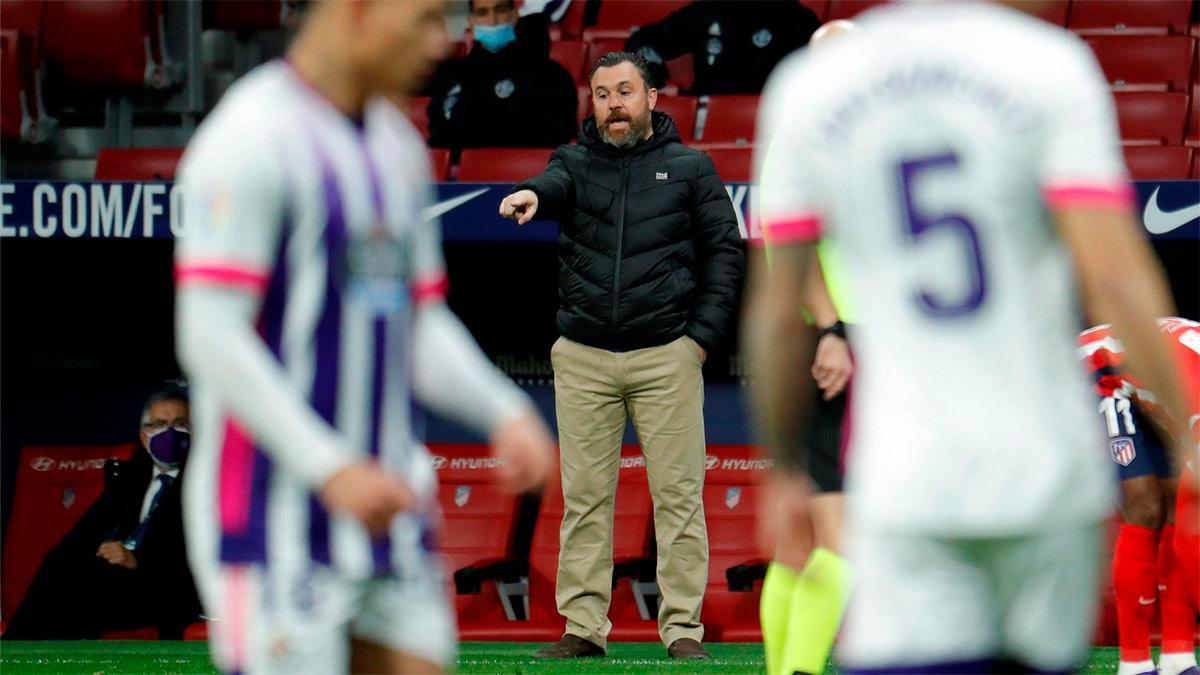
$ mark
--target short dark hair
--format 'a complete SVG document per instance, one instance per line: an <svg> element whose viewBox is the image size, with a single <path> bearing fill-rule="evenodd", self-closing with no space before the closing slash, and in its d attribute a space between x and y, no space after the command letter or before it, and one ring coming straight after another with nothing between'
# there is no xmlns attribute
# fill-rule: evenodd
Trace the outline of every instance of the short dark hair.
<svg viewBox="0 0 1200 675"><path fill-rule="evenodd" d="M182 403L186 405L189 403L186 385L175 383L170 383L156 390L149 395L143 407L142 414L142 422L144 423L152 406L158 403L166 401L173 401Z"/></svg>
<svg viewBox="0 0 1200 675"><path fill-rule="evenodd" d="M654 80L649 69L648 63L644 57L637 53L622 51L618 52L614 51L606 53L598 59L589 72L589 86L597 70L604 67L611 67L627 62L633 64L644 82L645 87L649 89Z"/></svg>

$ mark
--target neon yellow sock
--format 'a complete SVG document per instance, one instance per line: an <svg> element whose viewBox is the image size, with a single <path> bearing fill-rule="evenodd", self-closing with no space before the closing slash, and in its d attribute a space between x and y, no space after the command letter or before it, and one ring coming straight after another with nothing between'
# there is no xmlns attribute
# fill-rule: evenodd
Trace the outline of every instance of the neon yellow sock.
<svg viewBox="0 0 1200 675"><path fill-rule="evenodd" d="M849 598L850 582L850 568L844 559L829 549L818 547L811 554L807 563L797 578L790 600L790 609L781 672L787 675L794 673L820 673L824 670Z"/></svg>
<svg viewBox="0 0 1200 675"><path fill-rule="evenodd" d="M760 616L766 660L766 675L781 675L784 652L787 641L789 615L791 611L793 593L799 574L795 569L777 562L771 562L768 567L762 588L760 603Z"/></svg>

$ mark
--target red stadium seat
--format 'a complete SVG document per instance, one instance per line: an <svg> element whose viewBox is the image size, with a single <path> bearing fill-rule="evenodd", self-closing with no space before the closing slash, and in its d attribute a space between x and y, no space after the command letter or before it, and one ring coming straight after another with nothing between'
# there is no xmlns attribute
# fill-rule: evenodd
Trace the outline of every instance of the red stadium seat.
<svg viewBox="0 0 1200 675"><path fill-rule="evenodd" d="M1187 145L1200 148L1200 83L1193 83L1191 91L1191 102L1190 111L1187 124L1188 128L1185 134L1184 143Z"/></svg>
<svg viewBox="0 0 1200 675"><path fill-rule="evenodd" d="M47 57L55 61L68 79L85 85L136 86L156 83L155 69L147 45L156 29L152 24L153 15L148 4L141 0L58 0L48 3L45 21L45 41Z"/></svg>
<svg viewBox="0 0 1200 675"><path fill-rule="evenodd" d="M828 21L840 19L851 19L860 13L880 5L886 4L888 0L832 0L826 19Z"/></svg>
<svg viewBox="0 0 1200 675"><path fill-rule="evenodd" d="M754 535L759 492L770 465L757 449L751 446L709 445L703 498L710 551L708 582L702 614L706 627L706 637L711 640L747 642L762 640L758 611L761 585L766 562L759 553Z"/></svg>
<svg viewBox="0 0 1200 675"><path fill-rule="evenodd" d="M203 3L203 24L206 29L248 31L277 29L281 26L287 14L289 3L278 0L208 0Z"/></svg>
<svg viewBox="0 0 1200 675"><path fill-rule="evenodd" d="M650 2L639 0L601 0L599 14L592 30L597 31L624 31L631 32L633 28L652 24L662 20L674 12L690 4L693 0L657 0Z"/></svg>
<svg viewBox="0 0 1200 675"><path fill-rule="evenodd" d="M604 55L610 52L619 52L624 50L625 38L596 38L587 43L589 45L587 55L586 62L587 66L584 75L585 79L583 84L589 84L587 77L595 63Z"/></svg>
<svg viewBox="0 0 1200 675"><path fill-rule="evenodd" d="M709 97L706 120L700 138L707 143L729 143L748 144L754 142L757 113L759 99L758 95L715 95Z"/></svg>
<svg viewBox="0 0 1200 675"><path fill-rule="evenodd" d="M1082 34L1161 34L1174 33L1181 34L1186 32L1192 4L1190 0L1155 0L1151 2L1144 0L1072 0L1068 28Z"/></svg>
<svg viewBox="0 0 1200 675"><path fill-rule="evenodd" d="M457 178L461 182L503 182L515 183L539 174L545 169L553 150L548 148L469 148L462 151Z"/></svg>
<svg viewBox="0 0 1200 675"><path fill-rule="evenodd" d="M562 18L558 22L550 24L550 35L552 40L567 39L575 39L581 36L586 2L571 2Z"/></svg>
<svg viewBox="0 0 1200 675"><path fill-rule="evenodd" d="M825 22L829 13L831 4L831 0L802 0L801 4L813 11L821 22Z"/></svg>
<svg viewBox="0 0 1200 675"><path fill-rule="evenodd" d="M1195 39L1184 36L1135 36L1092 36L1087 39L1105 73L1106 77L1113 87L1123 90L1169 90L1186 91L1195 47Z"/></svg>
<svg viewBox="0 0 1200 675"><path fill-rule="evenodd" d="M569 40L551 42L550 58L564 67L574 80L576 84L586 84L586 76L590 65L586 63L589 45L581 41Z"/></svg>
<svg viewBox="0 0 1200 675"><path fill-rule="evenodd" d="M438 497L443 517L439 546L451 578L451 592L455 598L460 630L468 637L478 627L486 628L525 616L523 600L518 600L518 614L512 614L511 597L501 597L501 589L509 588L508 584L519 585L524 569L518 567L518 559L527 559L528 552L515 549L519 510L519 498L503 491L498 484L489 447L482 445L430 445L439 482Z"/></svg>
<svg viewBox="0 0 1200 675"><path fill-rule="evenodd" d="M31 90L24 75L26 69L21 47L22 35L14 30L2 30L0 34L0 81L5 82L4 87L0 89L0 137L6 139L16 139L21 137L26 126L32 121L27 108Z"/></svg>
<svg viewBox="0 0 1200 675"><path fill-rule="evenodd" d="M437 148L427 148L433 180L440 182L448 180L450 176L451 160L451 154L449 149Z"/></svg>
<svg viewBox="0 0 1200 675"><path fill-rule="evenodd" d="M625 640L651 641L658 638L656 620L643 618L633 588L638 576L653 575L651 505L644 464L638 446L624 446L621 451L621 466L615 503L613 556L616 566L615 583L609 615L614 627L609 639L616 641ZM550 473L552 481L543 492L541 508L533 531L528 570L529 586L529 620L524 622L497 624L493 628L474 631L472 635L475 639L523 641L553 641L562 636L564 621L557 611L555 596L559 547L559 532L565 508L557 467ZM646 611L653 617L653 608L645 607Z"/></svg>
<svg viewBox="0 0 1200 675"><path fill-rule="evenodd" d="M60 541L101 493L104 483L104 462L110 458L129 459L134 449L131 444L111 446L30 446L23 449L17 470L10 522L5 537L0 585L0 605L6 618L16 611L45 554Z"/></svg>
<svg viewBox="0 0 1200 675"><path fill-rule="evenodd" d="M1038 17L1056 26L1063 27L1067 25L1070 3L1068 0L1058 0L1048 3L1045 7L1038 12Z"/></svg>
<svg viewBox="0 0 1200 675"><path fill-rule="evenodd" d="M666 113L672 118L684 143L689 143L694 137L698 103L696 97L686 96L670 96L659 94L655 110Z"/></svg>
<svg viewBox="0 0 1200 675"><path fill-rule="evenodd" d="M145 148L141 149L121 148L106 148L99 151L94 179L99 180L130 181L167 181L174 180L178 164L183 152L183 148Z"/></svg>
<svg viewBox="0 0 1200 675"><path fill-rule="evenodd" d="M593 113L591 93L587 87L580 85L577 89L577 123L582 124L584 119Z"/></svg>
<svg viewBox="0 0 1200 675"><path fill-rule="evenodd" d="M1193 152L1193 157L1190 171L1189 178L1195 180L1200 180L1200 152Z"/></svg>
<svg viewBox="0 0 1200 675"><path fill-rule="evenodd" d="M411 98L407 112L410 120L425 139L429 139L429 125L428 108L431 98L429 97L420 96Z"/></svg>
<svg viewBox="0 0 1200 675"><path fill-rule="evenodd" d="M1132 178L1136 180L1152 180L1187 179L1192 162L1193 148L1182 146L1131 145L1123 148L1126 162Z"/></svg>
<svg viewBox="0 0 1200 675"><path fill-rule="evenodd" d="M1174 92L1116 92L1114 95L1122 140L1132 144L1156 144L1177 145L1182 143L1188 104L1188 95Z"/></svg>
<svg viewBox="0 0 1200 675"><path fill-rule="evenodd" d="M712 147L700 147L712 160L722 181L727 182L749 182L752 176L753 166L753 146L714 146Z"/></svg>

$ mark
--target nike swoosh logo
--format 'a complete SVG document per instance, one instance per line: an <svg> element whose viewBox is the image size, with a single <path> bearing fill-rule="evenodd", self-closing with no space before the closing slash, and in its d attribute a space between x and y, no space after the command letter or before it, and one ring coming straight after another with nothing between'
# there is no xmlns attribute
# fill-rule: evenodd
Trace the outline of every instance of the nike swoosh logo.
<svg viewBox="0 0 1200 675"><path fill-rule="evenodd" d="M1139 596L1138 601L1140 605L1150 605L1155 603L1156 599L1153 598L1148 600Z"/></svg>
<svg viewBox="0 0 1200 675"><path fill-rule="evenodd" d="M487 192L490 188L482 188L433 205L424 209L422 214L424 219L428 221L438 217L462 205Z"/></svg>
<svg viewBox="0 0 1200 675"><path fill-rule="evenodd" d="M1200 218L1200 203L1195 204L1171 211L1163 211L1156 202L1160 187L1156 187L1149 199L1143 213L1143 218L1146 229L1152 234L1164 234L1179 228L1193 220Z"/></svg>

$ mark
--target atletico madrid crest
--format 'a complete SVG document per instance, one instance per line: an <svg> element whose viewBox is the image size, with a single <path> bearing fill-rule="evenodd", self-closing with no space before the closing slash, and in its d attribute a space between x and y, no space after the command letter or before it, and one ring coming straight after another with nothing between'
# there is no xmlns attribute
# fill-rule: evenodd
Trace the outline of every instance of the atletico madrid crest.
<svg viewBox="0 0 1200 675"><path fill-rule="evenodd" d="M1135 446L1131 438L1125 437L1121 437L1110 440L1110 448L1113 461L1123 466L1128 466L1136 456Z"/></svg>

